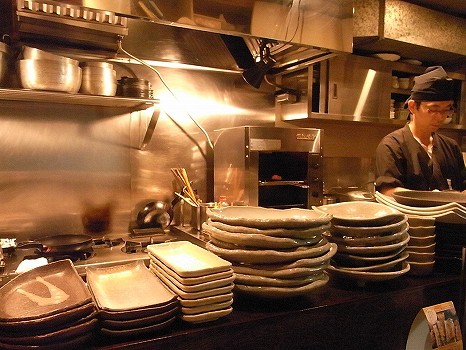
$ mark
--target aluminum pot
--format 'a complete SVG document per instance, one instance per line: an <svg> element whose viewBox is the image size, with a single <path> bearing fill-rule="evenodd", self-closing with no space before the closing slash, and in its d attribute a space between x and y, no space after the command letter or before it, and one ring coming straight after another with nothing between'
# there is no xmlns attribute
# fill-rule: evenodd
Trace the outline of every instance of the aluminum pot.
<svg viewBox="0 0 466 350"><path fill-rule="evenodd" d="M19 81L22 87L28 89L39 90L58 91L72 93L77 93L81 85L82 75L81 69L78 65L51 60L43 60L25 59L17 61L17 72Z"/></svg>

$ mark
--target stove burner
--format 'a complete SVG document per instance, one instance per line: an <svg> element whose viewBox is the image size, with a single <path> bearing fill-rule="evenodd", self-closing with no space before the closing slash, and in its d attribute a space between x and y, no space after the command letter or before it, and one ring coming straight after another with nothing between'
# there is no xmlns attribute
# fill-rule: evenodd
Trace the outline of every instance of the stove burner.
<svg viewBox="0 0 466 350"><path fill-rule="evenodd" d="M124 245L121 250L125 253L130 254L141 252L147 252L147 246L151 244L166 242L174 240L173 238L168 236L169 235L157 235L149 237L139 238L140 239L135 238L132 240L126 240Z"/></svg>
<svg viewBox="0 0 466 350"><path fill-rule="evenodd" d="M102 237L100 238L95 238L91 241L93 241L93 247L96 248L107 248L119 245L119 244L124 243L124 242L123 238L109 239L111 238Z"/></svg>
<svg viewBox="0 0 466 350"><path fill-rule="evenodd" d="M22 260L32 259L36 259L42 257L47 258L48 262L52 262L65 259L68 259L74 262L81 260L86 260L94 256L94 252L92 248L88 249L68 252L57 252L53 253L37 252L34 254L24 256Z"/></svg>

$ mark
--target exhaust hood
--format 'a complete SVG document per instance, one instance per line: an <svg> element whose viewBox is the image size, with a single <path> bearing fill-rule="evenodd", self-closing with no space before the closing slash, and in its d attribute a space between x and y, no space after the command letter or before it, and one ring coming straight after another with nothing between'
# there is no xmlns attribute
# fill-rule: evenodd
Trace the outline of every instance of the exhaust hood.
<svg viewBox="0 0 466 350"><path fill-rule="evenodd" d="M454 70L465 66L466 47L463 42L466 35L466 18L456 16L403 1L395 0L355 0L354 31L354 53L369 54L380 52L394 52L406 59L414 59L422 61L425 66L432 65L442 65Z"/></svg>
<svg viewBox="0 0 466 350"><path fill-rule="evenodd" d="M276 73L306 62L325 59L342 52L352 53L353 23L353 0L240 0L236 1L214 0L64 0L59 2L50 0L10 0L10 9L2 9L1 22L10 24L19 40L34 40L56 45L57 39L73 48L77 44L84 48L88 39L90 48L102 49L117 53L117 40L122 39L123 47L134 55L145 60L172 62L197 66L238 71L248 69L256 64L263 48L267 47L273 62L270 68ZM57 21L64 29L59 32L52 29ZM106 38L99 47L98 35ZM35 16L33 26L29 24L31 16ZM3 25L0 29L7 33Z"/></svg>

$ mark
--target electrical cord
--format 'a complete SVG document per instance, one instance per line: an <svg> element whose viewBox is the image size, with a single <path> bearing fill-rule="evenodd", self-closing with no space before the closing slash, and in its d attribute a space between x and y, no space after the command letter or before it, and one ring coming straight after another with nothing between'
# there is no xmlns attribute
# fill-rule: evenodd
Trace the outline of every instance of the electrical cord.
<svg viewBox="0 0 466 350"><path fill-rule="evenodd" d="M132 58L156 73L163 85L181 106L183 105L167 84L158 70L148 64L142 60L135 56L131 54L122 47L122 39L123 38L119 37L118 42L118 46L119 50L120 50L131 58ZM185 112L193 122L201 131L205 136L207 140L208 144L213 151L214 146L207 132L191 115L186 109Z"/></svg>

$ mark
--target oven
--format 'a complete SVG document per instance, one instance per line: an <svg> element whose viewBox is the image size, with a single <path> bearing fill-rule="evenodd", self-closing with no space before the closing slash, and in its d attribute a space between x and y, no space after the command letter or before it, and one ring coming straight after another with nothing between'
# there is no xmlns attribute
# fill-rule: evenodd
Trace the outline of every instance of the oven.
<svg viewBox="0 0 466 350"><path fill-rule="evenodd" d="M323 130L307 128L284 128L252 126L223 129L214 146L214 197L226 196L228 202L234 204L260 206L274 208L310 208L314 205L321 205L323 198L323 165L322 142Z"/></svg>

